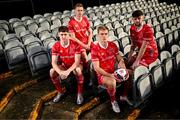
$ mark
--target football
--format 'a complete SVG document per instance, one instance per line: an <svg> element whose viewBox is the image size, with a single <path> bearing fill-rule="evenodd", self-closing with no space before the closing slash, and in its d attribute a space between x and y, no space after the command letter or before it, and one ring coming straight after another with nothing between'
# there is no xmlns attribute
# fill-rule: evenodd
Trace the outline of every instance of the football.
<svg viewBox="0 0 180 120"><path fill-rule="evenodd" d="M115 69L114 75L117 81L120 82L127 80L126 79L126 75L127 77L128 71L125 69L117 69L116 71Z"/></svg>

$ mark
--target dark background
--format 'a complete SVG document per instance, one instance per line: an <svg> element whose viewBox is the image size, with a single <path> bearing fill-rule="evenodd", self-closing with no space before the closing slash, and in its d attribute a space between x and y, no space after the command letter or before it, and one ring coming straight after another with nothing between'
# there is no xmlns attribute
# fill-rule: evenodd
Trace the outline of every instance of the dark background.
<svg viewBox="0 0 180 120"><path fill-rule="evenodd" d="M0 0L0 20L5 19L5 20L16 17L19 18L23 17L24 16L31 16L31 17L36 14L41 14L48 13L48 12L52 13L56 11L70 10L74 8L72 7L78 2L80 2L84 4L85 8L89 6L96 6L108 4L127 1L128 0ZM159 0L159 2L163 2L164 1L168 3L168 4L173 3L178 3L176 4L180 5L180 0Z"/></svg>

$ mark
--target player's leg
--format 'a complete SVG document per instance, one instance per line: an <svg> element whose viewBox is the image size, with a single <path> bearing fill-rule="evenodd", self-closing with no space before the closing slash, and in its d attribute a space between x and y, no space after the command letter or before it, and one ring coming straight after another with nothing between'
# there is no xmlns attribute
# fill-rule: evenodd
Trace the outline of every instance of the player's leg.
<svg viewBox="0 0 180 120"><path fill-rule="evenodd" d="M63 95L62 91L61 80L59 75L53 68L51 69L50 70L50 78L55 87L57 91L58 92L56 96L53 100L54 103L55 101L55 103L59 101ZM58 66L60 67L60 69L64 70L66 69L62 66Z"/></svg>
<svg viewBox="0 0 180 120"><path fill-rule="evenodd" d="M82 104L84 99L83 98L83 91L84 77L82 72L83 70L83 66L81 64L72 72L75 74L77 81L77 89L78 87L77 96L77 104L80 104L78 105Z"/></svg>

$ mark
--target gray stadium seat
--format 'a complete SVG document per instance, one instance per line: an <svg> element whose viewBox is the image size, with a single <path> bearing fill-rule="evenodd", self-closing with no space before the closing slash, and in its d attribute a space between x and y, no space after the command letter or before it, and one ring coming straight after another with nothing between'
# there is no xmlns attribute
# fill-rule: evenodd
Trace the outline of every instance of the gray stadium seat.
<svg viewBox="0 0 180 120"><path fill-rule="evenodd" d="M179 70L180 68L180 47L177 45L172 45L171 48L171 53L174 58L175 58L174 62L174 66L176 70Z"/></svg>
<svg viewBox="0 0 180 120"><path fill-rule="evenodd" d="M160 60L158 58L157 60L150 64L149 67L149 71L151 72L153 79L153 81L155 89L157 89L165 83L164 76L164 71L163 73L164 66L162 65Z"/></svg>
<svg viewBox="0 0 180 120"><path fill-rule="evenodd" d="M40 46L37 46L33 47L30 49L29 50L28 54L27 54L29 66L32 74L33 76L38 74L41 73L41 76L47 75L50 68L51 66L51 61L50 56L46 49L44 47ZM46 71L47 73L43 73Z"/></svg>
<svg viewBox="0 0 180 120"><path fill-rule="evenodd" d="M160 53L160 57L161 63L163 63L165 70L164 68L165 74L165 79L167 79L171 77L172 77L173 73L173 68L174 70L173 65L173 59L171 54L169 54L171 53L167 51L163 51L161 52Z"/></svg>
<svg viewBox="0 0 180 120"><path fill-rule="evenodd" d="M134 70L133 79L133 99L134 105L135 107L141 105L139 104L146 102L144 101L148 99L147 98L152 94L153 91L152 78L151 72L150 74L149 71L147 67L143 66L139 66Z"/></svg>
<svg viewBox="0 0 180 120"><path fill-rule="evenodd" d="M4 52L7 63L8 64L8 68L11 70L13 70L17 68L23 64L24 64L24 62L26 59L25 51L24 48L20 42L19 43L17 42L9 42L5 47ZM6 46L10 45L9 46L9 47Z"/></svg>

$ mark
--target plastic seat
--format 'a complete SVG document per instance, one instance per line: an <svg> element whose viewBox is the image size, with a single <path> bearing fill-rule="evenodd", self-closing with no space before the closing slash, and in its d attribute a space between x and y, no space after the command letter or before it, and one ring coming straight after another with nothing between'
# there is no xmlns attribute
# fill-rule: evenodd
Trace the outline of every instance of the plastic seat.
<svg viewBox="0 0 180 120"><path fill-rule="evenodd" d="M7 36L7 33L5 29L1 28L0 29L0 39L1 41L6 34Z"/></svg>
<svg viewBox="0 0 180 120"><path fill-rule="evenodd" d="M169 29L165 29L165 31L164 29L167 41L167 47L170 47L173 43L174 42L173 38L173 34L171 30Z"/></svg>
<svg viewBox="0 0 180 120"><path fill-rule="evenodd" d="M26 39L25 39L24 43L25 49L28 54L29 50L29 49L33 48L35 46L42 46L42 44L39 38L35 37L30 37Z"/></svg>
<svg viewBox="0 0 180 120"><path fill-rule="evenodd" d="M141 105L139 104L144 103L144 100L145 102L150 95L151 97L151 95L153 91L153 85L151 84L152 82L152 76L147 67L143 66L139 66L134 70L133 79L133 97L134 105L135 107Z"/></svg>
<svg viewBox="0 0 180 120"><path fill-rule="evenodd" d="M27 38L31 37L35 37L35 36L31 31L27 30L26 31L22 31L19 36L23 43Z"/></svg>
<svg viewBox="0 0 180 120"><path fill-rule="evenodd" d="M49 21L44 18L40 18L39 21L39 26L42 27L46 28L46 29L50 30L50 25Z"/></svg>
<svg viewBox="0 0 180 120"><path fill-rule="evenodd" d="M8 66L8 68L11 70L15 70L13 69L17 68L23 64L26 59L25 51L24 48L21 43L15 42L9 42L5 47L4 52L5 56ZM9 44L9 48L8 46Z"/></svg>
<svg viewBox="0 0 180 120"><path fill-rule="evenodd" d="M56 40L52 37L50 37L45 39L44 38L43 43L44 46L48 51L51 50L52 46L56 43Z"/></svg>
<svg viewBox="0 0 180 120"><path fill-rule="evenodd" d="M49 71L49 70L51 66L51 61L50 56L46 49L44 47L40 46L37 46L33 47L30 49L29 50L28 54L27 54L29 66L32 74L32 76L34 76L40 73L42 73ZM41 74L42 77L43 74Z"/></svg>
<svg viewBox="0 0 180 120"><path fill-rule="evenodd" d="M166 79L170 78L173 74L173 59L171 54L169 54L171 53L167 51L163 51L161 52L160 53L160 59L161 63L163 63L165 70L164 68L165 72L165 79Z"/></svg>
<svg viewBox="0 0 180 120"><path fill-rule="evenodd" d="M34 20L28 20L27 22L27 26L28 30L32 32L34 34L35 34L39 26L38 25Z"/></svg>
<svg viewBox="0 0 180 120"><path fill-rule="evenodd" d="M156 38L155 39L157 43L158 49L158 51L162 51L166 49L166 42L164 34L162 32L158 32L155 34Z"/></svg>
<svg viewBox="0 0 180 120"><path fill-rule="evenodd" d="M9 31L9 26L10 28L8 21L4 20L0 20L0 28L1 28L5 29L8 34Z"/></svg>
<svg viewBox="0 0 180 120"><path fill-rule="evenodd" d="M158 58L157 60L150 64L149 66L149 70L151 73L153 77L153 81L155 89L157 89L165 83L163 70L164 68L164 66L162 65L160 60Z"/></svg>
<svg viewBox="0 0 180 120"><path fill-rule="evenodd" d="M179 70L180 68L180 47L177 45L172 45L171 48L171 53L174 58L175 58L174 63L175 70Z"/></svg>
<svg viewBox="0 0 180 120"><path fill-rule="evenodd" d="M40 39L42 35L46 34L50 34L51 33L49 29L43 26L42 26L38 28L36 32L36 34Z"/></svg>

